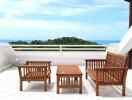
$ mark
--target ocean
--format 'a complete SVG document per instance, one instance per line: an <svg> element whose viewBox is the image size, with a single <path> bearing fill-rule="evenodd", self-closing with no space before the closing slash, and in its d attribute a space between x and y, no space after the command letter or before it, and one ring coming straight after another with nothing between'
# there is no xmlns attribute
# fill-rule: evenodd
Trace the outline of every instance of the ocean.
<svg viewBox="0 0 132 100"><path fill-rule="evenodd" d="M87 40L90 41L95 42L99 44L106 45L108 45L110 43L119 43L121 41L119 40ZM10 40L4 39L6 40L0 40L0 42L6 42L17 41L19 40ZM21 41L31 42L33 40L23 40Z"/></svg>
<svg viewBox="0 0 132 100"><path fill-rule="evenodd" d="M90 40L99 44L106 45L107 45L111 43L119 43L121 41L119 40Z"/></svg>

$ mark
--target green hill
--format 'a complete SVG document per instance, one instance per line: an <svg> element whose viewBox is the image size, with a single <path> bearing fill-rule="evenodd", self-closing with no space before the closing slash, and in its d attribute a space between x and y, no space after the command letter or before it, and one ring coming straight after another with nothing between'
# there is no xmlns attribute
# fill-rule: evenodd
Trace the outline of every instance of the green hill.
<svg viewBox="0 0 132 100"><path fill-rule="evenodd" d="M29 43L30 42L22 41L13 41L9 43L12 44L30 44L45 45L97 45L97 43L95 42L88 41L74 37L61 37L63 38L52 39L54 40L49 39L46 41L38 40L34 40Z"/></svg>

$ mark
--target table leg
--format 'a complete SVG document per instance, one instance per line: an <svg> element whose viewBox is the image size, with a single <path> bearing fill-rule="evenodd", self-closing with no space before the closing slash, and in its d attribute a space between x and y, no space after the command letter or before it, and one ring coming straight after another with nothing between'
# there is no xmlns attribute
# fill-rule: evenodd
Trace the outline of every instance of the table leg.
<svg viewBox="0 0 132 100"><path fill-rule="evenodd" d="M80 82L79 93L82 94L82 75L78 78L80 78Z"/></svg>
<svg viewBox="0 0 132 100"><path fill-rule="evenodd" d="M57 74L57 94L59 94L59 76Z"/></svg>

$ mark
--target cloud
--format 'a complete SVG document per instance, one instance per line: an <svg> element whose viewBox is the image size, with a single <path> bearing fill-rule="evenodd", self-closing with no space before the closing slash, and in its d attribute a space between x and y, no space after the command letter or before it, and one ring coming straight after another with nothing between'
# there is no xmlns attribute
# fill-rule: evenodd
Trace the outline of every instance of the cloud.
<svg viewBox="0 0 132 100"><path fill-rule="evenodd" d="M125 21L121 21L110 24L106 23L107 24L103 24L97 23L98 24L92 23L82 23L63 21L59 21L49 20L51 21L43 20L31 20L5 19L0 19L0 39L22 39L26 40L33 39L41 39L43 40L55 38L67 36L73 36L85 39L101 39L99 40L106 39L104 40L114 39L116 40L121 38L125 33L127 29L125 25L123 29L124 22L126 25L126 22Z"/></svg>
<svg viewBox="0 0 132 100"><path fill-rule="evenodd" d="M93 24L89 23L91 24L81 23L74 22L62 21L56 21L50 20L52 21L42 20L26 20L10 19L0 19L0 28L7 28L22 29L31 29L46 30L54 30L52 31L61 30L70 32L71 31L75 33L75 32L90 33L88 32L96 33L97 33L97 30L96 29L101 29L103 28L102 32L104 30L106 30L104 31L109 30L109 26L106 26L98 24L94 25L94 22ZM95 32L94 31L95 29Z"/></svg>
<svg viewBox="0 0 132 100"><path fill-rule="evenodd" d="M125 3L125 1L123 0L108 0L110 1L106 0L93 0L94 3L107 4L111 4L119 6Z"/></svg>
<svg viewBox="0 0 132 100"><path fill-rule="evenodd" d="M109 20L109 21L98 23L98 19L94 18L96 17L90 18L94 21L92 22L88 20L87 21L87 16L85 17L83 16L93 13L95 13L94 17L95 16L99 14L95 14L99 11L102 11L101 14L103 15L103 10L110 10L114 8L115 11L122 12L122 14L117 14L122 16L123 19L127 17L128 14L127 14L122 11L129 11L125 9L123 9L128 7L128 3L122 0L0 0L0 34L3 38L7 36L8 37L15 38L16 33L18 37L27 37L27 38L31 36L35 38L36 38L38 33L41 34L46 34L52 37L51 34L55 36L76 36L85 38L89 37L94 39L94 37L99 38L105 37L105 39L109 39L111 35L105 35L111 33L115 34L118 32L120 35L120 31L125 30L126 26L129 26L124 22L120 21L120 19ZM45 20L45 15L51 16L46 19ZM113 34L112 38L115 37L115 39L119 37L114 35ZM37 20L36 15L38 15L37 17L41 17L41 19ZM51 20L51 18L55 18L57 20L59 21ZM86 22L82 19L80 18L86 18L87 22ZM76 16L79 16L79 22ZM73 19L75 18L74 22L72 22L72 18ZM68 17L63 17L61 16L70 16ZM112 14L110 17L112 16L113 19L113 15ZM40 37L43 36L44 35L40 35ZM31 18L29 21L29 17ZM25 33L25 35L22 34ZM33 16L28 16L31 15Z"/></svg>
<svg viewBox="0 0 132 100"><path fill-rule="evenodd" d="M92 13L100 10L109 8L122 7L121 5L125 2L122 1L122 2L119 0L109 0L109 2L106 0L90 0L94 3L89 3L90 1L71 0L18 0L12 0L14 1L8 0L1 0L2 4L0 4L0 12L3 12L5 14L4 17L5 18L9 18L9 19L14 17L15 18L19 17L20 16L31 14L38 14L49 15L66 16L73 16L83 14L87 14L92 12Z"/></svg>
<svg viewBox="0 0 132 100"><path fill-rule="evenodd" d="M7 19L9 20L5 19L0 19L0 28L7 28L22 29L31 29L46 30L54 30L52 31L60 30L67 31L67 29L70 33L70 31L77 32L83 32L81 31L85 32L85 33L90 31L91 32L96 26L99 27L99 26L102 27L99 25L94 25L82 23L76 23L65 21L52 21L42 20L44 21L40 20L23 20L11 19L13 20Z"/></svg>
<svg viewBox="0 0 132 100"><path fill-rule="evenodd" d="M3 28L1 27L6 28L25 28L23 29L27 28L28 30L28 28L32 29L36 28L34 29L45 29L49 30L50 29L54 30L59 29L68 29L77 27L79 24L75 23L59 21L50 21L42 20L44 21L40 20L22 20L12 19L14 20L7 19L9 20L5 19L0 19L0 27Z"/></svg>
<svg viewBox="0 0 132 100"><path fill-rule="evenodd" d="M36 30L40 31L39 30L51 33L87 33L85 34L90 33L94 34L103 32L103 33L109 30L110 29L108 25L107 27L103 25L101 27L100 23L99 25L95 24L97 25L91 24L79 23L63 21L50 21L42 20L44 21L40 20L18 20L14 19L12 20L8 19L8 20L6 19L2 20L4 19L0 19L0 28L3 29L14 29L19 30L17 29L26 30ZM96 31L98 30L100 30L100 31ZM104 29L102 30L99 29Z"/></svg>
<svg viewBox="0 0 132 100"><path fill-rule="evenodd" d="M126 28L127 25L128 27L129 22L127 21L119 21L121 22L116 22L115 25L121 28Z"/></svg>

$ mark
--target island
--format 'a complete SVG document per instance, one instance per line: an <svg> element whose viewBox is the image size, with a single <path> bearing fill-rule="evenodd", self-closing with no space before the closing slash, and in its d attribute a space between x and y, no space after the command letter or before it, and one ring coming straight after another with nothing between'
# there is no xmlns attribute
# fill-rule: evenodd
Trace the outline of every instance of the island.
<svg viewBox="0 0 132 100"><path fill-rule="evenodd" d="M89 41L74 37L64 37L60 38L54 39L49 39L45 41L41 40L21 41L22 40L16 41L14 41L10 42L10 43L14 49L14 50L19 51L105 51L106 49L106 47L102 46L99 44L95 42Z"/></svg>
<svg viewBox="0 0 132 100"><path fill-rule="evenodd" d="M8 42L11 44L27 45L29 44L30 45L98 45L98 43L90 41L84 40L79 38L73 37L61 37L63 38L52 39L54 40L50 39L46 40L48 41L38 40L32 40L31 42L23 41L20 40L16 41Z"/></svg>

